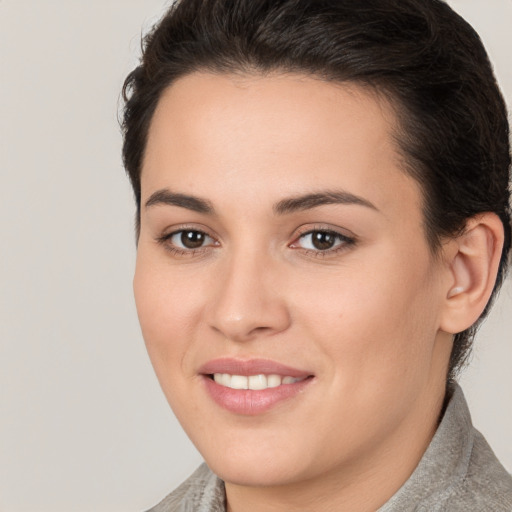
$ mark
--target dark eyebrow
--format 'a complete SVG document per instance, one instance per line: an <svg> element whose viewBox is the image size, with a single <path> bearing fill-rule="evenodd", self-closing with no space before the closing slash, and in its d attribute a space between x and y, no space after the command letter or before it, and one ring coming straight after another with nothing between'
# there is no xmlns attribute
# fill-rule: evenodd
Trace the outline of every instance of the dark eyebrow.
<svg viewBox="0 0 512 512"><path fill-rule="evenodd" d="M324 205L333 204L360 205L370 208L374 210L379 211L377 207L367 200L345 191L323 191L290 198L282 200L274 205L274 212L281 215L309 209Z"/></svg>
<svg viewBox="0 0 512 512"><path fill-rule="evenodd" d="M178 193L174 193L167 189L160 189L152 194L146 202L145 205L145 209L155 205L170 205L185 208L199 213L210 214L214 214L214 209L212 205L209 201L194 196Z"/></svg>

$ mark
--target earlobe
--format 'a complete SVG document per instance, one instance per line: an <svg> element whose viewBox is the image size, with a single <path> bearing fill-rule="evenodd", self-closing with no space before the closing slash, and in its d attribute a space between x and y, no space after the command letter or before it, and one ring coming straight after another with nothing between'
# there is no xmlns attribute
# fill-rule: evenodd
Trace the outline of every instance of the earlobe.
<svg viewBox="0 0 512 512"><path fill-rule="evenodd" d="M494 213L485 213L469 220L463 233L452 241L455 247L449 262L450 281L448 287L440 325L441 330L453 334L464 331L477 321L484 309L491 295L495 282L502 250L504 234L503 226L499 218Z"/></svg>

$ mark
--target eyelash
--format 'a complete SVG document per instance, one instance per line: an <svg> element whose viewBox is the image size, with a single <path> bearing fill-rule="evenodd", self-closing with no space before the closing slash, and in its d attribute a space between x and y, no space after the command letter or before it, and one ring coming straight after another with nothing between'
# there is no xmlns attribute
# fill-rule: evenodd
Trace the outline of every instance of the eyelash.
<svg viewBox="0 0 512 512"><path fill-rule="evenodd" d="M319 226L312 229L308 229L301 232L289 246L290 247L296 250L300 250L309 256L316 257L324 257L333 256L339 253L347 250L351 247L356 245L357 241L355 237L350 237L332 229ZM297 246L299 240L303 239L307 236L312 235L315 233L333 236L339 243L333 247L325 250L317 249L308 249Z"/></svg>
<svg viewBox="0 0 512 512"><path fill-rule="evenodd" d="M296 250L300 250L309 256L318 257L325 257L337 254L346 250L357 243L356 238L345 235L334 230L323 227L314 227L316 228L306 230L300 233L288 247ZM166 250L175 255L191 257L205 252L209 248L220 244L214 238L205 231L188 227L181 227L161 236L156 239L158 243L165 247ZM297 246L298 241L316 233L333 236L339 243L333 247L324 250L303 248ZM190 248L186 249L178 247L170 242L173 237L187 232L201 235L214 241L214 243L194 248Z"/></svg>
<svg viewBox="0 0 512 512"><path fill-rule="evenodd" d="M180 228L172 231L157 238L157 242L173 255L180 256L186 256L191 257L204 252L210 247L218 244L218 242L208 245L192 249L186 249L178 247L170 242L174 236L185 233L195 233L211 239L215 241L215 239L204 230L187 227L180 227Z"/></svg>

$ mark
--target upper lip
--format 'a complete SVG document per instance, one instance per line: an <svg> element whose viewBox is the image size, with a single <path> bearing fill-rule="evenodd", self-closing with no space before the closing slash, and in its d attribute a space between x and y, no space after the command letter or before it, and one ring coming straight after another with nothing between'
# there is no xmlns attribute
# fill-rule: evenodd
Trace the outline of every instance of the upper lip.
<svg viewBox="0 0 512 512"><path fill-rule="evenodd" d="M311 372L288 366L271 360L263 359L252 359L246 360L231 358L220 358L209 361L200 367L199 373L207 375L218 373L224 373L234 375L240 375L247 376L259 374L289 376L295 378L304 378L312 375Z"/></svg>

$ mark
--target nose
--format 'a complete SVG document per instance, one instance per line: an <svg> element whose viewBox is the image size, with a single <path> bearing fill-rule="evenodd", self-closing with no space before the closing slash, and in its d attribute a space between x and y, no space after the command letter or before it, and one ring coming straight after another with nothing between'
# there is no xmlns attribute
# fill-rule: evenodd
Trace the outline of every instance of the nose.
<svg viewBox="0 0 512 512"><path fill-rule="evenodd" d="M248 341L261 336L276 334L287 329L290 324L290 317L279 276L279 271L276 264L251 251L250 253L234 255L227 261L222 262L215 289L216 293L212 294L207 316L210 327L219 332L226 338L238 342Z"/></svg>

